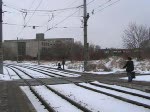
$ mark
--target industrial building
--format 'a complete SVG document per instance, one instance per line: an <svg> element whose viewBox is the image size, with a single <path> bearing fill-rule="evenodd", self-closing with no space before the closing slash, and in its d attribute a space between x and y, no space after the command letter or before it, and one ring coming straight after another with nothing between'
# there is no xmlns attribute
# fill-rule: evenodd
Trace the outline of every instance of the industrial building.
<svg viewBox="0 0 150 112"><path fill-rule="evenodd" d="M38 54L38 51L42 52L46 51L45 52L51 49L53 45L54 46L57 45L58 41L59 42L67 44L72 44L74 43L74 39L72 38L54 38L46 39L44 38L44 34L42 33L38 34L36 34L36 39L27 39L11 40L5 40L4 43L4 56L6 59L9 58L13 58L18 56L20 57L27 56L35 58L37 58Z"/></svg>

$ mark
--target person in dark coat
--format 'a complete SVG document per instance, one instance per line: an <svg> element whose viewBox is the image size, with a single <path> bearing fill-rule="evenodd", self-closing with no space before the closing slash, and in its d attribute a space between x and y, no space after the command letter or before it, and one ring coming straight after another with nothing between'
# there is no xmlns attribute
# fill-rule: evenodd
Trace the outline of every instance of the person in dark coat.
<svg viewBox="0 0 150 112"><path fill-rule="evenodd" d="M56 69L62 69L61 66L60 62L59 64L58 62L58 68Z"/></svg>
<svg viewBox="0 0 150 112"><path fill-rule="evenodd" d="M134 69L134 64L131 57L128 57L128 60L123 68L126 68L127 75L128 77L128 82L132 82L132 72Z"/></svg>
<svg viewBox="0 0 150 112"><path fill-rule="evenodd" d="M64 71L65 59L62 60L63 69Z"/></svg>

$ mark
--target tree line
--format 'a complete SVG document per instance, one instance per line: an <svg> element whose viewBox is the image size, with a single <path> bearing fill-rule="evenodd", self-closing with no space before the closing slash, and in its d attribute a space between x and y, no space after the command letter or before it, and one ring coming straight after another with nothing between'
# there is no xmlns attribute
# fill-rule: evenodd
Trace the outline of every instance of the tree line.
<svg viewBox="0 0 150 112"><path fill-rule="evenodd" d="M64 59L69 60L79 60L79 61L83 60L84 56L83 51L84 51L84 47L82 43L79 41L72 43L63 43L60 41L59 41L55 43L56 44L52 46L50 50L49 48L49 50L44 52L43 50L41 53L41 57L42 59L53 60L60 60ZM98 60L96 59L104 58L104 54L101 52L99 51L101 51L101 47L98 45L91 44L88 49L89 51L89 60Z"/></svg>
<svg viewBox="0 0 150 112"><path fill-rule="evenodd" d="M130 23L127 28L127 29L124 30L124 33L122 38L123 38L124 47L127 49L130 49L134 51L132 54L132 56L134 56L138 58L139 59L145 58L149 58L150 56L150 28L146 26L142 25L138 25L135 23Z"/></svg>

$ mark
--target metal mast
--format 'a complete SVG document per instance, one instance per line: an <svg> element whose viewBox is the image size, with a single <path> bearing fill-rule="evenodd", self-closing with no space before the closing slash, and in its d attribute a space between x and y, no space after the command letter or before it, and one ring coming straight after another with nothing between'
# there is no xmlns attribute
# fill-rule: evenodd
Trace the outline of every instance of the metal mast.
<svg viewBox="0 0 150 112"><path fill-rule="evenodd" d="M39 46L40 42L39 37L38 39L38 65L40 65L40 44Z"/></svg>
<svg viewBox="0 0 150 112"><path fill-rule="evenodd" d="M87 67L88 57L88 49L87 36L87 21L89 17L89 15L87 13L87 5L86 0L84 0L84 6L83 4L84 8L84 18L83 16L84 20L84 71L87 71Z"/></svg>
<svg viewBox="0 0 150 112"><path fill-rule="evenodd" d="M0 0L0 74L3 74L3 53L2 40L2 12L3 14L2 9L2 0Z"/></svg>
<svg viewBox="0 0 150 112"><path fill-rule="evenodd" d="M19 60L19 55L18 44L18 36L17 39L17 64Z"/></svg>

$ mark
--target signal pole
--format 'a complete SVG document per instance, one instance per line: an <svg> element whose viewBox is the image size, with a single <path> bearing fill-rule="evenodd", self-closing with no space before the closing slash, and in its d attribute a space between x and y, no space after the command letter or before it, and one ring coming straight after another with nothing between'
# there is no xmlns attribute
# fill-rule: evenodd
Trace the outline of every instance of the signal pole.
<svg viewBox="0 0 150 112"><path fill-rule="evenodd" d="M87 21L89 17L89 15L87 13L87 5L86 0L84 0L84 6L83 4L84 8L84 18L83 16L84 20L84 71L87 71L88 55L88 49L87 36Z"/></svg>
<svg viewBox="0 0 150 112"><path fill-rule="evenodd" d="M150 27L149 29L149 41L150 39Z"/></svg>
<svg viewBox="0 0 150 112"><path fill-rule="evenodd" d="M38 65L40 65L40 44L39 46L40 42L39 37L38 39Z"/></svg>
<svg viewBox="0 0 150 112"><path fill-rule="evenodd" d="M2 18L2 12L3 14L2 7L2 0L0 0L0 74L3 74L3 53L2 40L2 21L3 23Z"/></svg>
<svg viewBox="0 0 150 112"><path fill-rule="evenodd" d="M17 39L17 64L19 60L19 55L18 44L18 36Z"/></svg>

